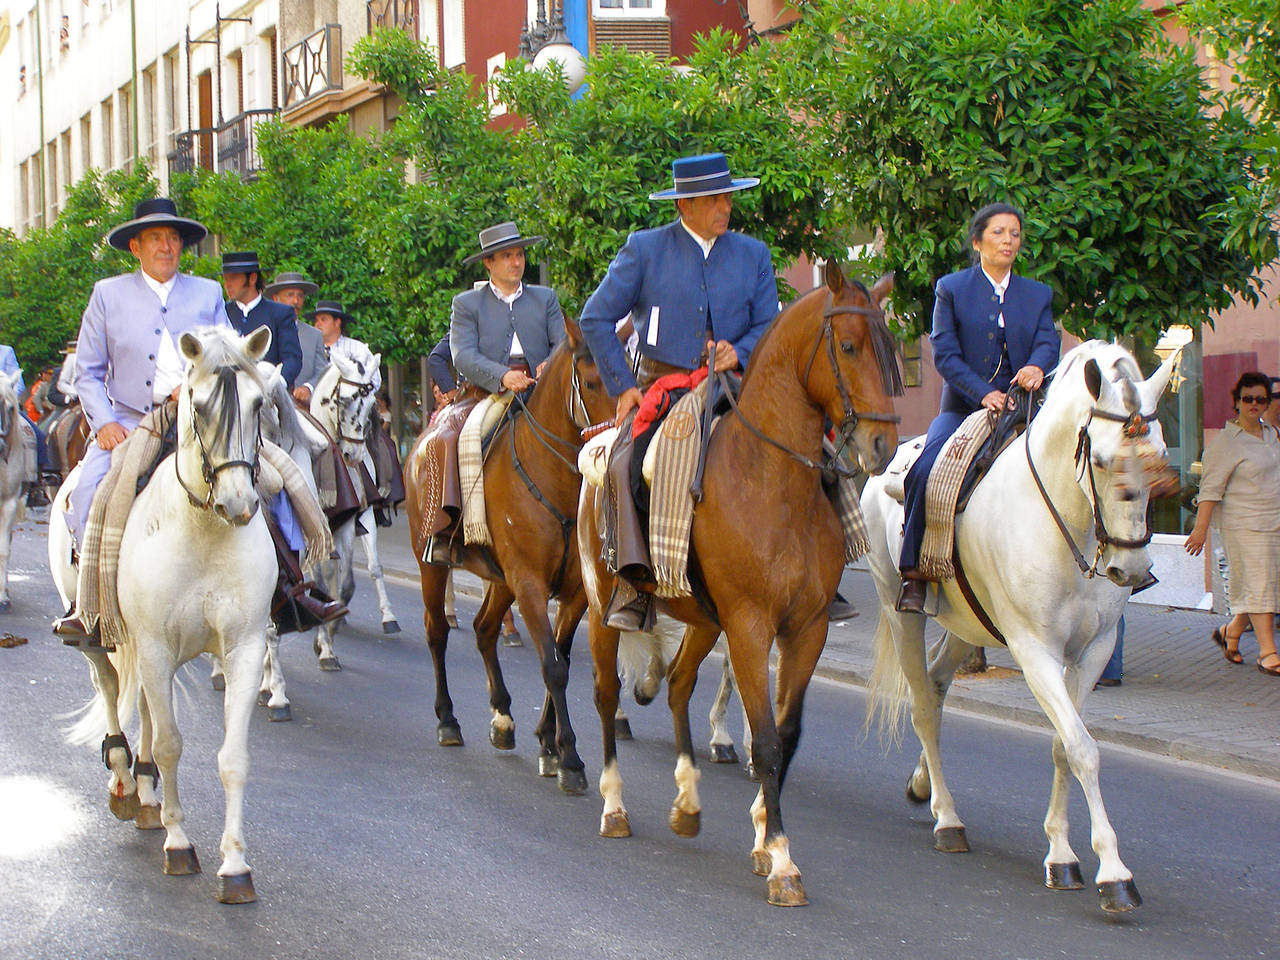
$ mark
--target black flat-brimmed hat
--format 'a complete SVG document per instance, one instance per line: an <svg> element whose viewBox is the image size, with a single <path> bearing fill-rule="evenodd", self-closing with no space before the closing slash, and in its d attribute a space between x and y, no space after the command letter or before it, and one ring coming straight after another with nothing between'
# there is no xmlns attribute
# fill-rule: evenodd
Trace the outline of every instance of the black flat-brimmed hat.
<svg viewBox="0 0 1280 960"><path fill-rule="evenodd" d="M256 251L245 251L243 252L229 252L222 255L221 272L225 274L230 273L246 273L255 272L262 273Z"/></svg>
<svg viewBox="0 0 1280 960"><path fill-rule="evenodd" d="M546 238L541 236L521 237L515 222L503 222L481 230L479 234L480 251L465 258L462 264L469 265L503 250L516 247L526 247L540 242Z"/></svg>
<svg viewBox="0 0 1280 960"><path fill-rule="evenodd" d="M263 292L267 296L271 296L280 291L291 288L298 288L307 296L313 296L318 293L319 288L317 284L307 279L304 274L297 272L282 272L276 276L272 283L266 285Z"/></svg>
<svg viewBox="0 0 1280 960"><path fill-rule="evenodd" d="M184 247L199 243L207 234L207 229L197 221L178 216L175 203L170 199L159 197L140 202L134 208L134 219L113 229L106 237L107 243L114 248L125 252L129 252L129 241L146 228L167 226L175 228L179 233Z"/></svg>
<svg viewBox="0 0 1280 960"><path fill-rule="evenodd" d="M355 318L344 312L343 306L340 302L327 300L318 300L315 309L303 315L309 320L314 321L315 316L321 313L329 314L337 317L344 322L349 322Z"/></svg>
<svg viewBox="0 0 1280 960"><path fill-rule="evenodd" d="M723 153L711 153L676 159L672 164L673 185L671 189L650 193L649 200L660 200L699 197L748 189L757 186L760 181L757 177L733 178L730 174L727 159Z"/></svg>

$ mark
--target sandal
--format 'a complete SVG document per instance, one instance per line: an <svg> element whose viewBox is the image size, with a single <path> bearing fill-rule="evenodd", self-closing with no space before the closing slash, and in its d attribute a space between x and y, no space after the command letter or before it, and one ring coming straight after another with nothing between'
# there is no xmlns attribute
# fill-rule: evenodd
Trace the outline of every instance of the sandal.
<svg viewBox="0 0 1280 960"><path fill-rule="evenodd" d="M1229 662L1238 665L1243 664L1243 658L1238 648L1239 638L1237 638L1237 648L1233 650L1228 645L1227 641L1228 637L1225 630L1221 628L1215 628L1212 634L1212 640L1222 649L1225 659Z"/></svg>
<svg viewBox="0 0 1280 960"><path fill-rule="evenodd" d="M1280 654L1272 653L1258 659L1256 663L1257 669L1262 673L1267 675L1280 677ZM1263 660L1274 659L1278 662L1275 667L1267 667L1263 665Z"/></svg>

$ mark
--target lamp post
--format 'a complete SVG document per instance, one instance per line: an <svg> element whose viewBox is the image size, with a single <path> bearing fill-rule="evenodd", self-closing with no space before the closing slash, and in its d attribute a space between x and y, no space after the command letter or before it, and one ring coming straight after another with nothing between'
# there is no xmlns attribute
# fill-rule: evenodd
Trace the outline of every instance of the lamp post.
<svg viewBox="0 0 1280 960"><path fill-rule="evenodd" d="M572 95L583 85L585 77L585 58L569 41L564 29L563 0L551 0L551 13L548 19L546 0L538 0L536 20L532 25L525 23L522 28L518 55L532 64L535 69L544 70L552 60L559 63L564 74L567 88Z"/></svg>

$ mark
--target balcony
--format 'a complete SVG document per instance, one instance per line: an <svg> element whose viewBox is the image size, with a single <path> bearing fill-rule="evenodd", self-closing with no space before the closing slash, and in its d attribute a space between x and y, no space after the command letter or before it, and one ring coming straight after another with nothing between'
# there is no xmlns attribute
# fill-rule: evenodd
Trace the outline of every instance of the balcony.
<svg viewBox="0 0 1280 960"><path fill-rule="evenodd" d="M190 173L199 168L214 170L213 153L213 139L216 129L212 127L190 130L174 134L174 149L168 153L169 174Z"/></svg>
<svg viewBox="0 0 1280 960"><path fill-rule="evenodd" d="M337 24L329 24L284 51L284 105L286 110L319 95L342 88L341 27Z"/></svg>
<svg viewBox="0 0 1280 960"><path fill-rule="evenodd" d="M174 149L167 154L170 177L178 173L189 173L201 168L221 173L234 173L245 179L252 179L262 168L257 146L257 128L260 123L277 117L280 111L270 108L245 111L219 126L186 131L174 135Z"/></svg>
<svg viewBox="0 0 1280 960"><path fill-rule="evenodd" d="M404 30L416 39L418 35L419 7L418 0L367 0L367 29L370 34L381 28L391 28Z"/></svg>

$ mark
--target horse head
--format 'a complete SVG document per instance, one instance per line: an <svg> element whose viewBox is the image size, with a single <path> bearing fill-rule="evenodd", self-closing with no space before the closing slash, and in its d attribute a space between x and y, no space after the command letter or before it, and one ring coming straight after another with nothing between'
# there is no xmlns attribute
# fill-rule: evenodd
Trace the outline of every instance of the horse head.
<svg viewBox="0 0 1280 960"><path fill-rule="evenodd" d="M569 422L580 429L612 418L615 406L605 389L596 364L575 321L565 315L564 322L566 337L549 358L539 384L546 382L552 387L547 393L553 395L564 409ZM530 403L540 401L535 388L535 396ZM536 411L534 415L546 416L542 411Z"/></svg>
<svg viewBox="0 0 1280 960"><path fill-rule="evenodd" d="M847 279L837 263L829 260L824 270L825 296L814 299L814 309L820 313L820 332L808 358L804 380L811 397L818 401L837 430L837 442L855 448L861 468L869 474L879 474L886 468L897 447L899 417L894 414L893 397L903 394L895 341L884 320L881 304L893 287L893 274L884 275L870 290L858 282ZM819 354L825 354L825 364Z"/></svg>
<svg viewBox="0 0 1280 960"><path fill-rule="evenodd" d="M178 400L178 435L177 466L179 478L193 502L211 509L230 525L247 525L259 507L255 485L260 443L260 414L266 388L256 365L272 343L270 328L262 327L242 338L225 328L208 327L181 334L179 348L188 365Z"/></svg>
<svg viewBox="0 0 1280 960"><path fill-rule="evenodd" d="M344 460L353 467L362 462L366 453L366 431L375 413L376 399L373 379L380 363L381 354L375 354L367 365L358 361L335 355L312 395L311 412L328 430L341 449Z"/></svg>
<svg viewBox="0 0 1280 960"><path fill-rule="evenodd" d="M299 455L307 463L328 447L328 437L308 420L301 416L282 374L282 365L260 360L257 366L265 384L265 401L262 413L262 429L264 437L279 446L297 460Z"/></svg>
<svg viewBox="0 0 1280 960"><path fill-rule="evenodd" d="M1168 358L1149 379L1144 380L1135 358L1122 346L1091 340L1075 348L1062 360L1043 413L1049 413L1054 393L1069 392L1076 428L1074 463L1076 479L1093 515L1093 531L1099 547L1093 566L1120 587L1136 587L1149 580L1151 561L1146 548L1152 537L1147 525L1147 506L1151 496L1165 496L1177 488L1177 477L1167 466L1167 450L1155 409L1172 373L1177 354Z"/></svg>

